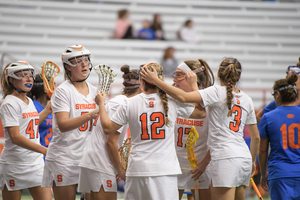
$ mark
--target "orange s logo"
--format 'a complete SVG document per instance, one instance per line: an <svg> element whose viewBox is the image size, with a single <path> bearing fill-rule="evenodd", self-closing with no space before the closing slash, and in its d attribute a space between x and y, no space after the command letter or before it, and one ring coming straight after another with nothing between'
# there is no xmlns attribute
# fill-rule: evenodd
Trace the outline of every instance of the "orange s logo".
<svg viewBox="0 0 300 200"><path fill-rule="evenodd" d="M149 107L154 107L154 102L152 101L149 102Z"/></svg>
<svg viewBox="0 0 300 200"><path fill-rule="evenodd" d="M62 182L63 180L62 175L57 175L57 180L58 182Z"/></svg>
<svg viewBox="0 0 300 200"><path fill-rule="evenodd" d="M112 181L111 180L107 180L107 187L112 187Z"/></svg>
<svg viewBox="0 0 300 200"><path fill-rule="evenodd" d="M10 187L14 187L15 185L15 180L11 179L13 180L9 180L9 185Z"/></svg>

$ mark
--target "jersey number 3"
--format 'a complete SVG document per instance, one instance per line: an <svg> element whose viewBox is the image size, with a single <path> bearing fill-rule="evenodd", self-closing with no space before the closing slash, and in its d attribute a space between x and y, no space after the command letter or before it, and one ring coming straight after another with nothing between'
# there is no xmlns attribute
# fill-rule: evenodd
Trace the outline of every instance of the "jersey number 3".
<svg viewBox="0 0 300 200"><path fill-rule="evenodd" d="M232 111L234 114L234 122L230 122L229 126L230 130L235 131L233 132L237 132L239 131L239 127L241 123L241 119L242 113L241 107L235 105L235 106L232 107Z"/></svg>
<svg viewBox="0 0 300 200"><path fill-rule="evenodd" d="M142 132L141 137L142 140L149 140L150 138L149 132L150 132L151 136L151 139L164 139L165 137L165 130L163 129L158 129L163 127L165 123L164 118L164 114L160 112L155 112L150 115L150 122L152 123L150 127L151 130L149 131L148 128L148 114L146 113L142 113L144 114L140 115L141 129Z"/></svg>

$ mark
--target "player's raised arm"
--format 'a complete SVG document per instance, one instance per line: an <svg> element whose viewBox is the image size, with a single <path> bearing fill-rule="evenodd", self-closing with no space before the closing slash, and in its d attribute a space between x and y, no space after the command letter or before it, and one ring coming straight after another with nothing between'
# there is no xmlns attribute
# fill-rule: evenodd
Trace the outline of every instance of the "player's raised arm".
<svg viewBox="0 0 300 200"><path fill-rule="evenodd" d="M111 121L107 114L104 103L105 103L106 97L105 93L103 91L99 91L96 96L95 100L96 102L99 107L99 111L101 124L105 134L108 135L109 135L116 132L122 125L117 124Z"/></svg>
<svg viewBox="0 0 300 200"><path fill-rule="evenodd" d="M190 92L186 92L182 90L172 86L166 83L162 80L161 80L157 77L157 73L155 69L152 66L153 71L152 72L146 68L142 69L141 72L143 79L150 82L154 84L158 87L160 88L172 97L180 102L185 103L187 102L192 103L197 103L202 102L202 99L200 94L196 91ZM189 72L192 73L194 72Z"/></svg>

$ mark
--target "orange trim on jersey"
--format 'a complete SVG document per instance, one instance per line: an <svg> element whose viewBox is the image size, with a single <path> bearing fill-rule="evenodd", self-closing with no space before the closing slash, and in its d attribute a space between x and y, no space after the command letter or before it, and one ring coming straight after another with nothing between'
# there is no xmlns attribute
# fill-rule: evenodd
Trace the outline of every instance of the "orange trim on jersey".
<svg viewBox="0 0 300 200"><path fill-rule="evenodd" d="M75 104L75 109L96 109L96 103L92 103L90 104Z"/></svg>
<svg viewBox="0 0 300 200"><path fill-rule="evenodd" d="M31 112L25 113L22 114L23 119L28 118L39 116L39 114L36 110L35 112Z"/></svg>

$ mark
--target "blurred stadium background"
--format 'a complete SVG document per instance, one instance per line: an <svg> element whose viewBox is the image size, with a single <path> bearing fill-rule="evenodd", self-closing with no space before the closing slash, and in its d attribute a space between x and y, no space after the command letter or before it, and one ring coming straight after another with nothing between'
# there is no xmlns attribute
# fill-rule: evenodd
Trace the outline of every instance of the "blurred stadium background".
<svg viewBox="0 0 300 200"><path fill-rule="evenodd" d="M0 0L0 70L9 62L20 60L26 60L34 66L37 72L41 72L41 67L43 63L49 60L58 64L62 71L55 81L59 84L64 80L61 56L66 47L75 44L81 44L91 51L91 58L94 65L104 63L109 64L118 75L111 87L111 96L121 93L122 83L120 68L123 64L127 64L134 68L138 68L140 64L148 62L159 62L165 48L171 46L177 50L175 56L179 62L189 59L202 58L207 61L215 74L222 59L229 56L236 57L242 64L243 70L240 88L252 97L256 110L270 102L272 98L270 91L275 80L285 77L285 71L288 66L297 64L300 54L300 0L268 1L235 1L193 0L67 0ZM118 9L127 8L131 13L130 18L133 22L134 30L140 30L143 18L152 21L154 14L161 13L166 41L149 41L133 39L120 40L112 38ZM176 33L187 19L192 19L202 42L198 43L189 43L177 40ZM96 85L98 80L96 73L92 71L88 81ZM167 77L166 82L172 83L172 79ZM0 138L0 152L3 140ZM1 128L0 137L3 137L3 133Z"/></svg>

